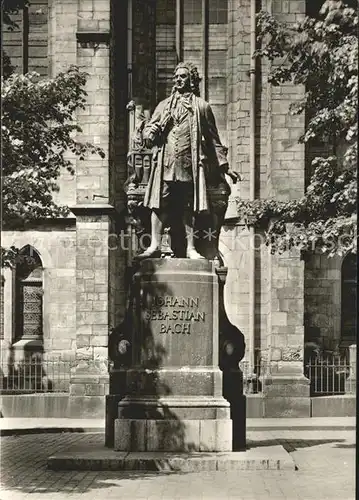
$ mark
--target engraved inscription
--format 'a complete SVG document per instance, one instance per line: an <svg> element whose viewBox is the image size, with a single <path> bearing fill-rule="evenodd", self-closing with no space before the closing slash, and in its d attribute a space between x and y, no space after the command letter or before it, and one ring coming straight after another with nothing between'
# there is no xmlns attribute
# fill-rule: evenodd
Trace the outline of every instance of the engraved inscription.
<svg viewBox="0 0 359 500"><path fill-rule="evenodd" d="M191 334L191 326L193 322L205 322L205 312L198 310L200 301L198 297L155 296L153 300L152 308L145 310L145 321L161 321L159 332L162 334Z"/></svg>

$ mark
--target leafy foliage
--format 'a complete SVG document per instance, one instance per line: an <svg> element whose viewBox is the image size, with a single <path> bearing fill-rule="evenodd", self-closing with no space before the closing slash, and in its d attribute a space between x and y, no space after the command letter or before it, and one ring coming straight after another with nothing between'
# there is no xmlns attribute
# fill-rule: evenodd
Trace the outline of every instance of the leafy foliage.
<svg viewBox="0 0 359 500"><path fill-rule="evenodd" d="M273 63L269 77L270 83L275 86L290 82L306 86L303 98L290 107L291 114L306 113L307 123L299 142L310 144L318 140L328 145L329 155L315 158L312 163L310 181L302 199L280 202L271 199L250 201L238 200L239 214L266 230L267 243L272 245L272 252L281 252L297 244L304 250L320 249L330 255L356 250L357 147L358 43L358 13L340 1L324 1L318 19L307 17L294 25L286 26L264 11L258 14L259 41L262 45L255 55L266 58Z"/></svg>
<svg viewBox="0 0 359 500"><path fill-rule="evenodd" d="M71 67L68 71L51 80L40 80L38 74L32 73L25 75L14 74L2 83L2 152L4 217L7 227L17 227L35 219L66 215L66 207L56 206L52 198L52 192L58 190L57 180L63 167L74 174L71 160L64 155L68 149L82 160L88 151L103 154L100 149L89 144L76 141L74 133L82 131L73 121L73 114L77 108L85 108L85 92L83 88L87 77L75 67Z"/></svg>
<svg viewBox="0 0 359 500"><path fill-rule="evenodd" d="M18 27L15 21L13 20L12 15L17 14L20 10L29 5L29 0L2 0L2 23L7 26L8 29L13 29Z"/></svg>
<svg viewBox="0 0 359 500"><path fill-rule="evenodd" d="M14 74L2 82L2 170L3 180L2 185L3 219L5 228L21 228L34 221L51 217L62 217L67 215L68 211L67 207L57 205L53 199L53 192L58 191L57 181L64 168L74 174L72 161L66 153L71 152L74 158L84 159L87 153L96 153L104 157L103 151L89 143L83 143L76 140L76 133L82 130L74 121L74 112L85 107L85 90L86 74L79 71L77 67L72 66L66 71L49 80L40 80L38 74L30 73L26 75ZM3 257L11 257L13 252L7 252Z"/></svg>
<svg viewBox="0 0 359 500"><path fill-rule="evenodd" d="M57 181L65 168L74 175L72 159L77 158L83 160L88 153L99 154L103 159L104 153L102 149L91 144L78 141L75 134L83 132L74 120L76 110L85 108L86 98L85 86L87 75L74 66L52 79L41 80L39 75L35 72L24 75L12 73L11 60L3 53L4 76L2 82L2 221L5 229L18 229L39 220L67 216L68 208L55 203L53 193L59 190ZM26 0L4 0L2 5L3 9L3 22L10 30L17 27L11 16L28 3ZM2 266L9 266L19 259L19 249L13 246L9 248L1 248Z"/></svg>

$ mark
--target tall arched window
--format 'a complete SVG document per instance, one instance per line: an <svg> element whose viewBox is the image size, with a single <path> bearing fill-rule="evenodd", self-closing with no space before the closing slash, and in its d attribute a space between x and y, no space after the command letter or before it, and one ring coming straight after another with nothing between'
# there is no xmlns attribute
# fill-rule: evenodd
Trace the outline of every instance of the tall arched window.
<svg viewBox="0 0 359 500"><path fill-rule="evenodd" d="M156 87L157 91L156 98L157 102L169 96L173 85L173 72L178 61L192 62L196 65L202 79L201 86L201 97L211 102L212 107L220 133L226 133L227 115L227 102L226 98L227 80L227 60L228 38L227 28L228 18L228 0L157 0L156 5Z"/></svg>
<svg viewBox="0 0 359 500"><path fill-rule="evenodd" d="M342 265L342 271L341 276L342 280L341 295L341 335L342 341L356 341L357 315L357 262L356 255L348 254L345 258Z"/></svg>
<svg viewBox="0 0 359 500"><path fill-rule="evenodd" d="M36 250L29 246L25 246L20 253L20 259L16 267L16 314L15 318L16 328L16 341L23 340L28 340L41 339L43 335L43 297L43 266L39 255Z"/></svg>
<svg viewBox="0 0 359 500"><path fill-rule="evenodd" d="M157 0L156 5L156 100L157 102L165 98L170 94L173 83L173 72L177 62L176 49L176 0Z"/></svg>
<svg viewBox="0 0 359 500"><path fill-rule="evenodd" d="M16 14L10 15L16 26L9 30L5 25L2 34L2 42L3 48L9 57L16 72L25 74L30 71L35 71L45 78L48 74L48 0L31 0Z"/></svg>

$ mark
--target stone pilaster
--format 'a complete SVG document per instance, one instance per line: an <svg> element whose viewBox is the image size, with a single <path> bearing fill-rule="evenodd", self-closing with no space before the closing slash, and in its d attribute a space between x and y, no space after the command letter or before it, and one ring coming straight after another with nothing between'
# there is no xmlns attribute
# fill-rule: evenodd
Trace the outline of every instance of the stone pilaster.
<svg viewBox="0 0 359 500"><path fill-rule="evenodd" d="M356 394L356 380L357 372L356 374L357 356L357 346L356 344L352 344L349 348L349 367L350 365L349 372L349 376L346 380L345 386L345 390L346 394Z"/></svg>
<svg viewBox="0 0 359 500"><path fill-rule="evenodd" d="M92 416L105 417L105 396L108 392L108 371L107 367L108 353L109 315L109 260L109 238L114 210L109 204L109 178L110 166L109 149L110 111L110 93L109 89L110 75L110 0L95 2L85 0L79 3L78 8L76 39L77 43L77 63L82 71L86 71L89 75L86 86L87 96L86 109L78 111L77 118L78 125L82 128L81 140L90 142L102 148L105 154L104 160L97 155L90 155L83 161L77 161L76 178L76 206L71 208L76 218L76 364L71 373L70 396L70 416Z"/></svg>
<svg viewBox="0 0 359 500"><path fill-rule="evenodd" d="M108 268L108 241L110 222L110 217L104 213L104 207L97 207L100 214L94 215L94 207L73 209L77 215L76 224L76 245L77 249L76 258L76 365L72 372L70 392L71 396L71 414L76 415L77 410L81 408L81 413L88 411L92 415L104 416L105 395L108 391L108 373L107 369L109 320L108 307L108 289L109 285Z"/></svg>
<svg viewBox="0 0 359 500"><path fill-rule="evenodd" d="M229 0L228 5L228 37L227 60L227 85L226 89L227 101L227 133L229 152L228 158L232 169L241 173L242 177L241 186L241 198L248 198L249 188L249 155L248 151L249 139L250 81L249 75L250 57L250 0Z"/></svg>
<svg viewBox="0 0 359 500"><path fill-rule="evenodd" d="M300 250L294 249L279 255L269 255L269 264L267 268L268 317L267 322L267 370L263 378L264 406L264 417L276 416L310 416L309 382L303 374L304 326L304 263L301 259ZM305 152L304 145L297 142L304 130L305 116L292 116L288 113L290 104L303 97L304 88L290 84L273 87L267 84L267 102L269 119L267 137L267 196L282 201L300 198L304 193L304 162ZM302 19L305 13L305 1L288 2L273 0L268 3L268 7L279 21L290 24Z"/></svg>
<svg viewBox="0 0 359 500"><path fill-rule="evenodd" d="M271 256L271 264L268 271L270 300L269 307L269 326L267 342L267 370L263 377L264 417L310 417L309 380L303 375L304 327L304 263L300 258L299 251L293 250L279 256Z"/></svg>

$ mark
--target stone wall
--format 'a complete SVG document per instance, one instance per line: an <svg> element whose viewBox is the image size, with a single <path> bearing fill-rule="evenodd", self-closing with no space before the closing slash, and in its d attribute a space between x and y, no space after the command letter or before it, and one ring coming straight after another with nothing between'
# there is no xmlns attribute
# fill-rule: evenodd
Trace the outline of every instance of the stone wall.
<svg viewBox="0 0 359 500"><path fill-rule="evenodd" d="M37 231L17 232L3 231L2 236L2 246L16 245L19 249L29 244L37 250L41 258L44 270L43 279L43 308L44 312L43 333L43 344L45 356L54 357L73 358L76 341L76 274L75 267L76 253L75 249L76 235L74 228L70 226L66 231L52 229ZM15 325L14 276L12 271L7 269L3 271L4 277L4 292L6 299L4 306L4 335L3 348L8 347L13 344L15 336Z"/></svg>
<svg viewBox="0 0 359 500"><path fill-rule="evenodd" d="M270 275L271 289L271 305L270 309L271 319L271 339L270 345L274 350L280 349L284 351L287 348L298 348L298 352L302 354L304 343L304 276L304 263L300 258L299 251L293 250L282 255L271 256L271 271Z"/></svg>
<svg viewBox="0 0 359 500"><path fill-rule="evenodd" d="M303 194L304 186L304 159L305 153L303 145L298 144L298 139L304 129L304 116L289 116L289 105L303 96L303 90L300 86L288 85L277 87L270 86L267 81L268 66L265 60L257 62L256 115L257 119L256 140L256 161L257 165L256 186L256 195L263 198L272 197L282 200L297 198ZM249 198L249 135L250 99L250 0L229 0L228 17L227 86L227 130L229 150L229 156L231 167L242 174L241 191L241 198ZM282 22L293 23L302 18L305 12L305 1L288 2L275 0L262 3L262 8L271 11Z"/></svg>
<svg viewBox="0 0 359 500"><path fill-rule="evenodd" d="M297 142L304 130L305 120L304 115L292 116L288 113L290 104L301 99L304 94L304 88L298 85L287 84L276 87L268 86L269 111L271 136L268 138L270 147L268 151L270 168L268 172L268 197L274 197L279 200L286 200L300 198L304 192L304 169L305 147ZM290 1L274 0L267 3L278 21L290 24L300 20L305 16L306 1Z"/></svg>
<svg viewBox="0 0 359 500"><path fill-rule="evenodd" d="M229 320L241 330L245 337L247 348L246 355L248 355L249 333L249 282L250 278L249 273L249 232L245 227L235 226L223 226L219 248L223 257L225 266L228 267L228 272L224 292L224 301Z"/></svg>
<svg viewBox="0 0 359 500"><path fill-rule="evenodd" d="M87 106L77 114L77 122L82 128L81 140L93 142L105 150L106 159L91 156L82 161L74 159L77 176L62 173L58 200L73 207L76 219L61 227L49 226L42 231L4 232L3 244L32 245L39 251L44 265L44 348L48 354L63 353L78 360L79 366L72 378L72 396L78 396L90 408L89 398L103 396L108 390L107 372L95 369L92 374L89 362L107 358L108 331L122 321L126 301L125 252L120 248L118 235L123 227L121 215L124 208L123 184L127 176L127 148L128 132L126 104L131 96L127 69L127 3L114 0L53 0L49 4L49 74L53 76L73 63L89 74L86 88L88 95ZM249 339L250 304L249 245L248 231L245 226L227 224L222 231L220 246L228 271L225 298L229 319L242 330L251 349L259 349L272 361L281 365L283 377L292 385L293 375L300 378L304 337L304 312L309 313L309 326L318 327L327 347L333 346L340 335L340 286L338 261L316 256L305 264L296 252L271 257L268 248L256 241L255 322L254 339ZM249 198L250 40L250 0L228 0L228 24L209 25L209 60L208 99L212 105L222 140L229 146L229 161L232 168L241 174L240 190L232 190L243 198ZM260 80L256 90L257 129L256 134L256 195L261 198L274 197L280 200L296 199L303 194L305 180L304 147L297 142L304 128L304 116L294 117L288 114L289 104L303 96L303 88L290 85L273 88L267 82L268 67L263 61L257 69ZM176 63L173 15L163 22L164 9L173 8L174 1L156 3L162 10L156 29L157 98L163 98L171 88L172 71ZM184 59L195 62L202 73L201 25L186 23L183 30ZM305 8L305 1L266 0L260 3L283 21L294 22L302 18ZM4 346L13 340L13 320L11 300L7 300L4 311ZM13 294L12 274L4 273L4 295L11 298ZM275 388L272 402L266 405L267 417L274 411L280 389ZM39 41L38 55L43 57L43 37L38 34L33 38ZM299 388L298 397L305 397L306 389ZM133 50L137 50L139 40L133 39ZM114 234L116 245L107 245Z"/></svg>
<svg viewBox="0 0 359 500"><path fill-rule="evenodd" d="M302 366L304 342L304 263L296 251L271 256L266 247L260 245L261 235L256 234L259 247L255 254L255 326L254 339L249 339L250 348L260 347L264 357L276 364L279 373L271 379L270 387L265 388L265 399L264 412L266 416L279 415L283 409L278 404L279 393L286 390L293 384L294 401L285 400L288 416L309 414L309 395L307 385L302 373ZM258 61L256 68L257 81L255 102L256 114L256 197L283 200L297 199L303 195L305 178L304 162L305 154L304 146L297 142L304 129L304 116L289 116L289 105L303 96L304 89L298 86L288 85L273 88L267 81L268 67L266 61ZM249 156L250 112L250 2L246 0L231 0L229 4L227 77L227 121L231 167L241 173L240 197L245 199L249 197L250 160ZM235 263L231 275L238 274L238 285L229 277L227 291L241 290L241 294L229 301L229 314L236 315L238 327L245 330L250 316L249 291L249 276L243 276L250 269L247 261L242 269L240 256L235 253L227 258ZM262 3L261 7L273 13L281 21L292 24L302 18L305 13L305 1L287 2L274 0ZM249 246L242 252L249 259ZM246 338L254 333L249 331Z"/></svg>
<svg viewBox="0 0 359 500"><path fill-rule="evenodd" d="M249 0L229 0L228 11L228 41L227 64L227 131L229 151L229 161L232 169L240 173L242 177L241 186L241 197L248 198L249 188L249 128L250 84L249 72L250 58L250 18L249 16L250 4Z"/></svg>
<svg viewBox="0 0 359 500"><path fill-rule="evenodd" d="M70 1L53 0L49 5L49 43L48 48L49 70L49 76L53 77L62 71L66 71L70 65L77 64L76 47L77 9L77 4ZM57 202L69 205L75 204L76 200L76 178L64 169L61 174L58 180L58 184L60 189L58 193L54 193L54 198ZM69 153L65 156L75 162L75 157Z"/></svg>
<svg viewBox="0 0 359 500"><path fill-rule="evenodd" d="M5 279L3 275L4 274L1 274L0 279L0 341L4 339L4 293Z"/></svg>
<svg viewBox="0 0 359 500"><path fill-rule="evenodd" d="M219 247L224 260L224 265L228 267L228 273L224 293L225 305L230 321L238 327L244 335L246 343L246 350L245 359L249 359L251 351L265 351L267 346L268 322L268 313L269 309L268 298L268 277L266 271L270 259L268 247L262 244L263 240L262 235L258 234L254 242L256 275L255 280L255 300L254 315L255 331L250 333L250 297L249 290L251 279L250 272L249 251L252 246L247 226L241 225L225 225L222 230Z"/></svg>
<svg viewBox="0 0 359 500"><path fill-rule="evenodd" d="M109 1L97 1L95 7L92 1L53 0L49 5L48 41L49 51L49 74L53 76L75 64L88 73L86 108L77 113L76 119L83 132L77 137L83 141L89 141L101 147L105 153L105 159L92 155L81 161L70 155L76 170L76 176L63 172L59 180L60 192L55 194L56 201L69 205L76 217L76 224L73 216L59 227L51 222L40 231L4 232L3 244L23 246L29 244L39 251L44 267L44 343L45 357L58 356L76 358L80 364L84 361L93 361L100 358L107 360L108 329L119 323L124 311L124 252L118 247L111 252L108 243L110 234L117 236L121 228L116 214L123 209L124 197L122 186L127 174L126 156L127 140L127 79L124 75L126 51L126 24L116 38L116 45L110 45L109 32L110 20L116 18L116 26L127 19L125 9L115 2L113 7ZM12 272L5 275L4 292L10 299L6 301L4 313L4 345L10 345L14 339L13 291L14 287ZM88 382L81 385L81 369L75 373L73 395L86 396L105 394L105 384L96 389ZM98 381L95 375L93 379L95 386Z"/></svg>
<svg viewBox="0 0 359 500"><path fill-rule="evenodd" d="M257 64L256 115L257 119L256 142L256 196L261 198L274 197L283 200L294 199L302 196L304 189L304 147L297 142L304 129L304 116L295 117L289 116L289 104L303 96L303 88L291 85L276 87L270 86L267 81L268 68L263 60ZM227 75L227 122L229 145L229 156L231 167L241 173L242 179L239 193L241 198L249 198L249 145L250 95L250 2L246 0L230 0L229 5ZM271 266L268 266L268 253L264 247L256 254L256 271L257 295L261 296L256 298L256 327L257 337L261 337L261 326L268 335L279 333L287 328L293 333L295 318L297 322L296 342L302 332L303 325L300 311L289 320L290 306L282 300L290 300L283 288L300 285L297 294L303 293L303 285L299 277L303 263L293 263L293 256L287 259L273 257ZM262 7L272 11L283 22L294 22L302 17L305 11L305 2L274 2L263 2ZM247 281L241 275L240 279L242 294L246 288ZM277 296L267 297L271 289L275 295L281 289L281 305ZM266 305L270 305L267 311L272 317L266 321L263 315ZM231 305L242 309L248 298L241 297L242 306ZM297 268L298 276L294 276L293 266ZM284 343L284 339L277 338L276 343ZM298 306L303 313L303 304L299 302ZM233 257L233 262L239 262L238 257ZM241 313L242 319L247 315ZM257 235L258 243L261 237ZM262 346L268 342L262 342ZM248 262L246 268L248 273Z"/></svg>

